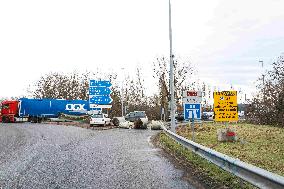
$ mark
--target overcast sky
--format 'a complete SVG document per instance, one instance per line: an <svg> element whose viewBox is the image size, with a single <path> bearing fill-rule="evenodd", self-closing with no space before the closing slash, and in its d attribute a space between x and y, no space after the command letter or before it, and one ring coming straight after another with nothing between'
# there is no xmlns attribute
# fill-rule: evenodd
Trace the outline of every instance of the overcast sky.
<svg viewBox="0 0 284 189"><path fill-rule="evenodd" d="M28 85L36 81L41 76L51 71L57 71L70 72L74 70L82 72L86 70L96 71L98 67L104 71L120 71L121 67L126 67L124 74L132 74L138 65L142 67L147 87L152 88L152 62L158 57L169 56L168 21L168 0L109 0L97 1L51 0L47 1L35 0L18 1L14 0L0 0L0 97L20 96L25 95ZM232 84L236 90L241 89L248 94L253 91L255 82L261 73L261 65L258 60L263 60L266 68L278 56L284 51L284 0L240 0L236 1L220 0L194 0L172 0L172 14L173 48L175 56L190 60L197 70L199 78L220 90L228 90Z"/></svg>

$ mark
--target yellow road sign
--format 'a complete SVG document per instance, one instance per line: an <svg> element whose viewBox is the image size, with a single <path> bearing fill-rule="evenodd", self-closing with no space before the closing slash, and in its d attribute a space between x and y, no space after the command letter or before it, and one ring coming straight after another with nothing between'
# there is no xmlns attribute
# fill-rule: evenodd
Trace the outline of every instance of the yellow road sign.
<svg viewBox="0 0 284 189"><path fill-rule="evenodd" d="M238 119L237 97L237 91L224 91L220 92L215 92L213 93L214 97L214 109L215 121L237 121Z"/></svg>

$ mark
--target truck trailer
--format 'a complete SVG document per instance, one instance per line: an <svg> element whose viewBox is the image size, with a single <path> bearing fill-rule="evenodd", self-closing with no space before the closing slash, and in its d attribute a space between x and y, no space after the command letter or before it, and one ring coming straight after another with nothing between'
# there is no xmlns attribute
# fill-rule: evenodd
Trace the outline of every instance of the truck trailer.
<svg viewBox="0 0 284 189"><path fill-rule="evenodd" d="M83 100L75 100L53 99L36 99L20 98L19 100L3 101L1 104L1 115L0 119L3 122L18 122L25 121L36 122L40 122L45 119L50 118L58 118L61 113L69 115L84 115L88 114L89 110L89 101Z"/></svg>

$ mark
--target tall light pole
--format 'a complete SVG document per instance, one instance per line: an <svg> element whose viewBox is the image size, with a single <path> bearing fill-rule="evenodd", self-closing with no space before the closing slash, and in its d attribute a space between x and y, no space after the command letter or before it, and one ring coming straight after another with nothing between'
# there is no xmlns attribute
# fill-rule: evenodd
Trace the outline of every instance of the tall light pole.
<svg viewBox="0 0 284 189"><path fill-rule="evenodd" d="M265 77L263 68L264 64L263 60L258 61L261 63L262 69L262 74L263 86L264 84L264 77Z"/></svg>
<svg viewBox="0 0 284 189"><path fill-rule="evenodd" d="M122 77L122 81L121 94L121 108L122 118L124 115L124 93L123 88L124 84L124 80ZM123 72L124 68L121 68L123 74Z"/></svg>
<svg viewBox="0 0 284 189"><path fill-rule="evenodd" d="M171 18L171 1L169 0L169 31L170 49L170 91L171 99L170 106L171 112L170 110L171 116L171 129L175 131L176 126L175 125L175 111L174 94L174 69L173 62L172 45L172 35Z"/></svg>
<svg viewBox="0 0 284 189"><path fill-rule="evenodd" d="M263 99L265 102L266 99L265 88L264 84L265 86L265 79L264 70L263 66L264 68L264 64L263 60L258 61L261 63L262 71L262 76L263 90Z"/></svg>

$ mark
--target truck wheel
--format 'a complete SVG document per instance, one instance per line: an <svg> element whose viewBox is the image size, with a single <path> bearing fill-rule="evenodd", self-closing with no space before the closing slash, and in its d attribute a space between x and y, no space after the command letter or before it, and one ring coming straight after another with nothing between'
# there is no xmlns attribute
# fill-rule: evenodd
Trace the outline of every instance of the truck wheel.
<svg viewBox="0 0 284 189"><path fill-rule="evenodd" d="M2 123L6 123L6 117L2 117Z"/></svg>
<svg viewBox="0 0 284 189"><path fill-rule="evenodd" d="M10 123L10 117L5 117L5 123Z"/></svg>
<svg viewBox="0 0 284 189"><path fill-rule="evenodd" d="M37 122L38 120L38 123L40 123L44 120L42 118L38 118Z"/></svg>
<svg viewBox="0 0 284 189"><path fill-rule="evenodd" d="M31 117L31 123L37 123L37 117Z"/></svg>

